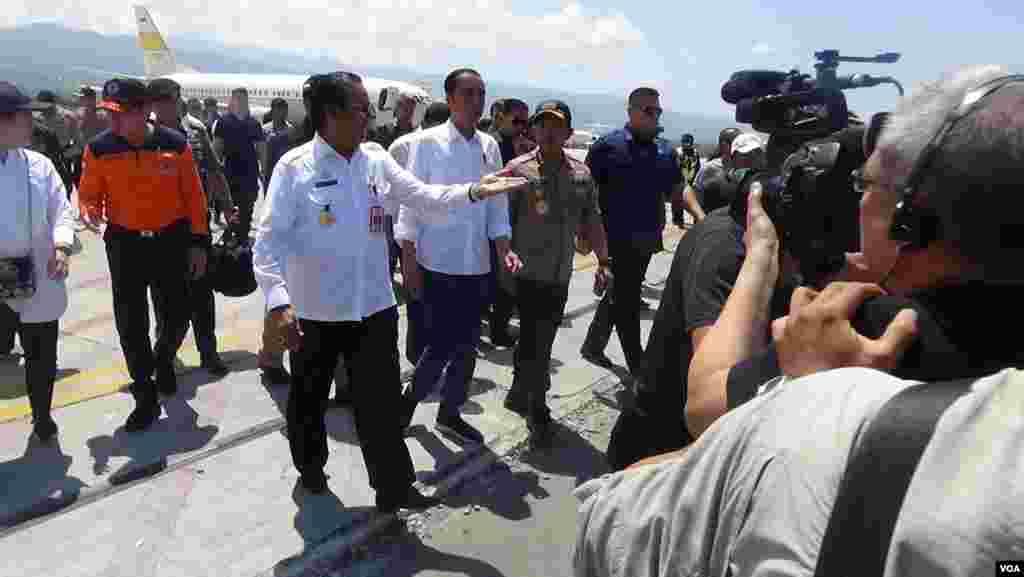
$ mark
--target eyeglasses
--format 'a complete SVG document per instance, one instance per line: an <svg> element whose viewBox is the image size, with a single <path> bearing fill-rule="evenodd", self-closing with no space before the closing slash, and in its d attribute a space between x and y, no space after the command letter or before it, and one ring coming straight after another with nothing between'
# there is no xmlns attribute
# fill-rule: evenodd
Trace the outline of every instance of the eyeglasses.
<svg viewBox="0 0 1024 577"><path fill-rule="evenodd" d="M880 181L865 177L864 170L862 169L857 169L851 173L851 181L854 191L859 194L863 194L870 187L878 185Z"/></svg>
<svg viewBox="0 0 1024 577"><path fill-rule="evenodd" d="M634 107L634 110L638 110L648 116L656 118L660 118L663 113L663 109L659 107L653 106L645 106L643 107Z"/></svg>

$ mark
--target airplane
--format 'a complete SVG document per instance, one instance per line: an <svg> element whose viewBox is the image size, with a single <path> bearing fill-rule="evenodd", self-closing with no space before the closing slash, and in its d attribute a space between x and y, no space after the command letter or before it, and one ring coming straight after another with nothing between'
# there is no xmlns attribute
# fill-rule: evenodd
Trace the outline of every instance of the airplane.
<svg viewBox="0 0 1024 577"><path fill-rule="evenodd" d="M147 8L135 4L133 8L138 30L138 43L144 54L145 79L164 77L172 79L182 87L182 99L196 98L202 101L208 98L217 98L219 108L225 109L233 88L244 87L248 90L251 115L260 119L270 108L271 100L282 97L288 103L289 120L297 123L302 121L305 115L301 92L308 75L256 74L208 74L183 66L178 65L174 54L164 39ZM361 76L376 112L375 126L393 125L396 105L401 95L411 96L416 102L413 124L418 125L432 99L428 91L411 83Z"/></svg>

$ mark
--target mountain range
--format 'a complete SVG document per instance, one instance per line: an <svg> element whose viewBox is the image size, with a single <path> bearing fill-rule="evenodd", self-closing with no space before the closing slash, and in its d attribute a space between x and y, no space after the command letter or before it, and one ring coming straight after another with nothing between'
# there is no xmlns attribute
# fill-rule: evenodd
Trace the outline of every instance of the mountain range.
<svg viewBox="0 0 1024 577"><path fill-rule="evenodd" d="M0 78L14 82L27 92L33 93L44 88L70 94L82 81L97 84L116 74L143 75L142 56L133 35L108 36L85 30L67 28L52 22L41 22L15 28L0 29L0 54L5 54L0 66ZM178 62L204 72L217 73L275 73L307 75L317 71L334 70L344 67L339 62L325 58L316 58L260 47L226 47L203 38L179 36L168 38ZM532 105L544 99L557 98L565 101L572 109L576 128L597 124L612 128L625 123L625 95L578 94L562 90L488 81L488 94L497 97L517 97ZM678 113L667 109L662 118L666 138L676 141L683 132L691 132L700 143L715 142L720 128L735 124L731 118ZM418 72L397 66L381 67L356 67L354 71L370 76L414 82L431 81L431 93L437 98L443 94L442 84L445 71Z"/></svg>

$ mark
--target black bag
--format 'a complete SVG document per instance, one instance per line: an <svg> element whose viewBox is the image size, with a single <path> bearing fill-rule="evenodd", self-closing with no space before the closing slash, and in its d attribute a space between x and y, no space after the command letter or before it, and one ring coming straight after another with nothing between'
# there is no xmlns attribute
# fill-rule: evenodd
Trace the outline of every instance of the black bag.
<svg viewBox="0 0 1024 577"><path fill-rule="evenodd" d="M33 199L32 194L32 185L29 172L27 155L23 155L26 166L27 212L26 238L28 239L28 254L21 257L6 258L0 259L0 299L28 299L34 296L36 288L34 261L32 254Z"/></svg>
<svg viewBox="0 0 1024 577"><path fill-rule="evenodd" d="M240 243L228 229L222 234L220 239L211 246L208 263L209 284L213 290L223 295L231 297L245 297L257 290L257 283L254 275L252 251L248 243Z"/></svg>

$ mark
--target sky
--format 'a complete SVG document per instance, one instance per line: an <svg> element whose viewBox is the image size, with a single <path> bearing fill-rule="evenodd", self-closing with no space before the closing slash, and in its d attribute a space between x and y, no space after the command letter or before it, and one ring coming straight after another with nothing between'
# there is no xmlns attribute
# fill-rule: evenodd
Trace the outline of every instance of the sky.
<svg viewBox="0 0 1024 577"><path fill-rule="evenodd" d="M884 52L902 52L899 64L842 64L838 74L864 73L895 76L910 93L919 82L935 80L958 65L1000 63L1015 71L1024 71L1024 53L1019 43L1024 3L1011 0L940 2L861 0L857 2L800 2L796 0L667 1L643 2L616 0L293 0L281 2L182 0L154 0L147 4L165 36L201 36L228 46L259 45L320 56L329 55L352 67L396 65L433 76L462 65L478 68L486 79L580 92L623 94L642 84L661 89L663 107L685 113L732 115L734 109L720 99L720 87L733 71L745 69L799 70L813 74L814 51L837 48L842 55L869 56ZM46 19L107 34L135 34L130 2L104 1L5 0L0 28ZM864 116L894 107L899 97L894 87L887 85L846 92L850 108Z"/></svg>

